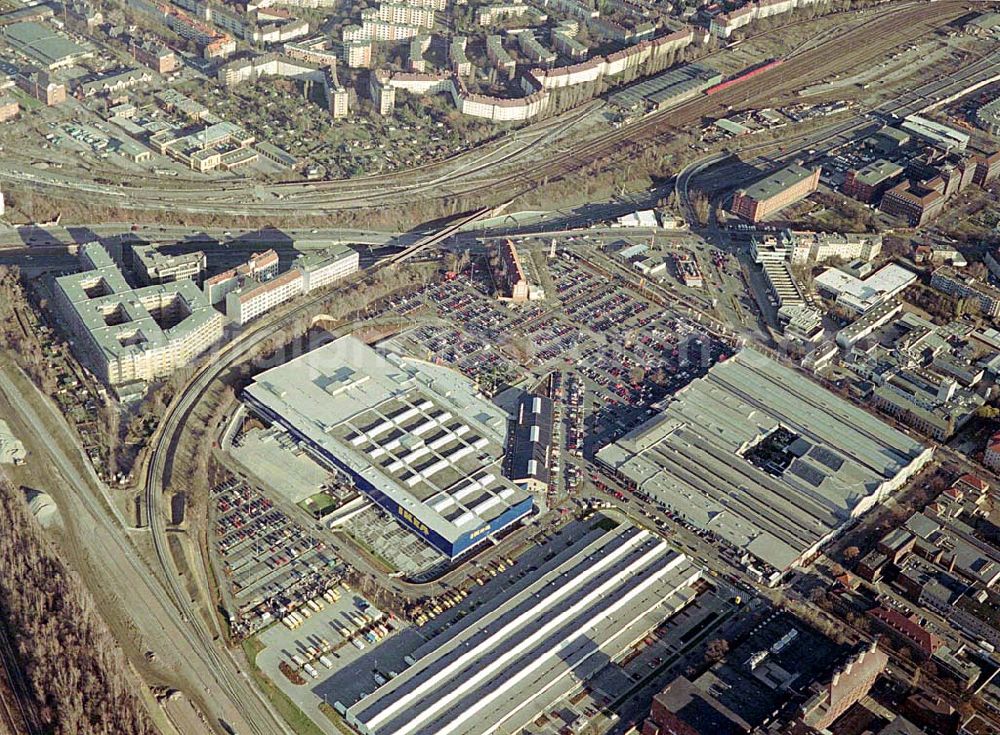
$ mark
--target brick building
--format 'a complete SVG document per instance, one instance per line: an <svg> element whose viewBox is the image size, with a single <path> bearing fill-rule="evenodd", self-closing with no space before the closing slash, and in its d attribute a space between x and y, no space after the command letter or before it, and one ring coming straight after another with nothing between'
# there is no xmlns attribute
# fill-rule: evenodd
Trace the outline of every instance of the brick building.
<svg viewBox="0 0 1000 735"><path fill-rule="evenodd" d="M65 84L53 80L47 71L27 68L15 76L16 85L31 96L49 106L54 106L64 102L67 96Z"/></svg>
<svg viewBox="0 0 1000 735"><path fill-rule="evenodd" d="M166 74L174 72L178 67L177 57L173 50L167 47L133 39L129 44L129 51L138 62L152 69L160 74Z"/></svg>
<svg viewBox="0 0 1000 735"><path fill-rule="evenodd" d="M1000 150L988 155L978 154L972 158L975 164L974 183L984 187L989 183L1000 177Z"/></svg>
<svg viewBox="0 0 1000 735"><path fill-rule="evenodd" d="M1000 432L996 432L991 437L987 444L984 454L983 462L985 466L996 471L1000 470Z"/></svg>
<svg viewBox="0 0 1000 735"><path fill-rule="evenodd" d="M861 202L870 203L877 201L885 191L897 181L904 171L902 166L884 159L880 159L860 169L848 171L842 188L843 193Z"/></svg>
<svg viewBox="0 0 1000 735"><path fill-rule="evenodd" d="M975 165L971 159L961 154L944 154L933 150L924 153L911 161L908 167L909 178L922 182L929 188L936 189L947 199L961 192L974 182Z"/></svg>
<svg viewBox="0 0 1000 735"><path fill-rule="evenodd" d="M496 283L500 299L515 302L524 302L529 299L530 289L517 251L513 244L510 240L505 240L497 247L494 270L494 279Z"/></svg>
<svg viewBox="0 0 1000 735"><path fill-rule="evenodd" d="M852 706L866 696L880 674L884 671L889 660L888 656L877 648L877 643L870 646L855 655L843 666L835 671L830 680L824 683L814 685L812 696L803 704L801 719L803 723L819 731L825 731L832 723Z"/></svg>
<svg viewBox="0 0 1000 735"><path fill-rule="evenodd" d="M922 659L928 658L943 645L942 639L919 624L915 616L907 616L894 609L879 607L868 611L867 615L871 621L875 630L885 634L894 640L908 646Z"/></svg>
<svg viewBox="0 0 1000 735"><path fill-rule="evenodd" d="M782 169L772 172L768 176L749 187L739 190L735 193L731 212L753 222L761 221L785 207L804 198L817 190L821 172L821 168L808 169L795 163Z"/></svg>
<svg viewBox="0 0 1000 735"><path fill-rule="evenodd" d="M717 735L736 735L750 732L752 727L737 714L721 703L714 697L702 690L685 677L677 677L661 692L653 698L649 715L641 730L642 735L700 735L705 732Z"/></svg>
<svg viewBox="0 0 1000 735"><path fill-rule="evenodd" d="M943 208L945 200L944 194L937 189L930 186L914 184L908 181L903 181L887 191L883 196L879 209L887 214L905 219L911 226L920 226L937 216Z"/></svg>

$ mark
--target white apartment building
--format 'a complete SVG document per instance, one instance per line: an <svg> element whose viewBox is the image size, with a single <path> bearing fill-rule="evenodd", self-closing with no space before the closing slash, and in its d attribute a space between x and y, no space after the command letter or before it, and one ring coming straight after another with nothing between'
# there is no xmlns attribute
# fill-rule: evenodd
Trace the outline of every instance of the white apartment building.
<svg viewBox="0 0 1000 735"><path fill-rule="evenodd" d="M342 45L344 62L350 68L367 68L371 66L372 52L372 45L371 40L362 40L350 41L346 39Z"/></svg>
<svg viewBox="0 0 1000 735"><path fill-rule="evenodd" d="M446 4L446 0L397 0L399 3L415 7L420 7L429 8L433 10L440 11L445 10Z"/></svg>
<svg viewBox="0 0 1000 735"><path fill-rule="evenodd" d="M791 258L793 264L810 263L821 263L834 258L840 258L846 261L860 260L869 261L874 260L881 253L882 243L882 235L863 233L824 233L793 231L793 247Z"/></svg>
<svg viewBox="0 0 1000 735"><path fill-rule="evenodd" d="M299 256L289 270L277 276L269 276L270 271L261 271L270 280L264 280L259 277L243 277L240 281L240 287L227 293L225 299L226 315L234 324L243 325L281 304L301 295L327 286L359 270L360 261L358 252L344 245L336 245L326 249L309 252Z"/></svg>
<svg viewBox="0 0 1000 735"><path fill-rule="evenodd" d="M242 287L226 295L226 316L233 323L243 325L273 308L300 295L303 291L303 276L298 270L290 270L270 280L263 282L249 281Z"/></svg>
<svg viewBox="0 0 1000 735"><path fill-rule="evenodd" d="M168 283L183 279L199 281L205 271L207 260L204 252L198 251L176 255L169 255L161 253L151 246L147 245L132 245L133 264L139 276L146 285Z"/></svg>
<svg viewBox="0 0 1000 735"><path fill-rule="evenodd" d="M393 114L395 103L395 88L390 84L388 75L380 72L375 72L370 75L369 82L369 92L375 108L381 116L387 116Z"/></svg>
<svg viewBox="0 0 1000 735"><path fill-rule="evenodd" d="M375 18L363 18L361 26L346 26L342 32L342 39L345 43L360 41L395 41L409 39L420 34L422 30L421 26L399 24L395 24Z"/></svg>
<svg viewBox="0 0 1000 735"><path fill-rule="evenodd" d="M338 245L325 250L307 253L298 257L293 266L302 276L303 280L302 289L305 294L324 287L358 271L360 267L360 260L359 253L346 245Z"/></svg>
<svg viewBox="0 0 1000 735"><path fill-rule="evenodd" d="M56 278L54 301L65 322L67 331L74 335L74 347L83 363L105 384L115 386L142 381L146 382L169 376L220 341L223 335L223 319L193 282L187 279L135 289L130 287L107 251L98 243L90 243L81 247L81 261L86 271Z"/></svg>
<svg viewBox="0 0 1000 735"><path fill-rule="evenodd" d="M329 110L332 118L337 119L341 119L347 117L349 113L349 94L346 88L342 87L329 89Z"/></svg>
<svg viewBox="0 0 1000 735"><path fill-rule="evenodd" d="M394 25L419 26L430 29L434 24L434 13L433 9L393 3L381 3L378 8L366 9L361 14L362 22L369 21L381 21Z"/></svg>
<svg viewBox="0 0 1000 735"><path fill-rule="evenodd" d="M231 292L239 288L243 280L248 277L260 281L265 281L277 275L279 263L279 257L273 249L253 254L246 263L215 275L205 280L203 286L203 291L211 304L220 303Z"/></svg>

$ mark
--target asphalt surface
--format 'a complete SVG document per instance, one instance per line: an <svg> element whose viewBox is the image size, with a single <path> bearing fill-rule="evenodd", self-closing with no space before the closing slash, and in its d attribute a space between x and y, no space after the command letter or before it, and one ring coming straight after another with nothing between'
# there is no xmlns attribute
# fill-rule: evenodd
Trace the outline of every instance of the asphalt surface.
<svg viewBox="0 0 1000 735"><path fill-rule="evenodd" d="M580 140L530 166L522 158L523 152L560 138L557 133L571 130L576 111L556 120L545 121L516 134L495 149L477 151L457 161L385 177L363 177L350 181L268 185L232 183L203 185L141 180L131 187L102 184L63 169L26 171L22 163L0 167L0 178L41 190L71 192L74 198L124 208L238 215L325 215L341 209L355 209L377 205L409 204L422 199L454 198L457 194L491 197L532 189L537 181L568 174L616 149L623 142L642 140L668 126L689 122L733 103L763 99L871 60L881 53L922 34L937 23L961 14L965 5L954 0L942 0L936 4L906 3L890 6L857 26L791 54L784 66L710 98L703 97L604 134L595 140ZM528 141L523 136L537 136Z"/></svg>
<svg viewBox="0 0 1000 735"><path fill-rule="evenodd" d="M76 495L75 506L60 510L73 513L81 526L95 530L80 542L86 543L95 557L107 561L106 575L118 581L124 611L133 617L144 635L156 648L163 665L182 672L193 690L188 693L215 723L224 720L243 732L266 734L289 731L241 670L241 665L213 639L217 632L208 629L181 584L165 544L165 515L157 511L163 472L170 460L157 445L147 495L152 535L167 580L165 589L149 571L129 540L121 519L111 519L100 483L84 456L71 457L64 447L76 445L72 433L54 406L39 394L23 394L7 375L0 373L0 387L33 427L56 420L60 434L59 441L36 441L49 444L50 461ZM233 256L268 246L334 240L378 246L411 244L425 233L379 233L341 229L280 232L213 229L192 237L189 228L143 227L133 233L152 242L186 242L191 245L233 240ZM122 233L122 225L97 225L78 228L34 228L0 231L0 247L12 248L10 253L0 252L0 262L39 268L58 268L75 263L75 258L62 248L64 243L83 242ZM625 200L590 205L574 211L552 213L535 223L505 230L497 227L488 233L561 235L654 203L666 188ZM972 64L947 80L934 80L875 110L878 114L904 116L989 77L1000 56L1000 51ZM199 376L164 422L163 437L172 437L182 428L184 416L227 365L219 363ZM672 532L693 556L716 568L726 568L712 545L674 525ZM226 358L231 363L272 334L275 324L247 334ZM815 146L811 137L785 151L789 158ZM695 168L678 178L679 190L686 194L688 184L702 169ZM873 119L851 121L840 134L850 135ZM629 232L600 229L594 237L616 237ZM645 506L641 508L659 519L656 509ZM720 236L716 231L706 233L711 242ZM326 204L308 204L309 209L321 210ZM31 253L15 248L31 245ZM225 197L215 203L227 207ZM0 170L0 179L12 173ZM95 194L106 193L97 185Z"/></svg>

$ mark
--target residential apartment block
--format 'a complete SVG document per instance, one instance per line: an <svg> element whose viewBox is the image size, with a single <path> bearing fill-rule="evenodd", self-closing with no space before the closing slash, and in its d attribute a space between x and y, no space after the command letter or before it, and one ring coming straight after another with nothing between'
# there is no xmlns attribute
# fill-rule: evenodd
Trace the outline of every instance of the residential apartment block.
<svg viewBox="0 0 1000 735"><path fill-rule="evenodd" d="M343 245L334 245L326 249L307 252L296 259L291 268L283 273L277 274L278 259L273 250L255 255L249 262L238 268L225 272L206 281L206 291L212 293L214 297L224 298L227 318L235 324L243 325L275 307L296 297L327 286L359 270L359 252Z"/></svg>
<svg viewBox="0 0 1000 735"><path fill-rule="evenodd" d="M943 266L934 272L931 279L931 286L947 294L960 299L972 299L977 302L982 314L991 318L1000 317L1000 289L987 283L965 275L950 266Z"/></svg>
<svg viewBox="0 0 1000 735"><path fill-rule="evenodd" d="M303 293L301 273L295 270L289 270L267 281L249 281L243 286L227 294L226 299L226 317L236 324L243 325L273 308Z"/></svg>
<svg viewBox="0 0 1000 735"><path fill-rule="evenodd" d="M203 290L210 303L217 304L223 301L230 292L238 289L243 279L249 278L262 281L270 279L277 275L279 264L279 257L273 249L251 255L247 262L237 267L224 271L204 280Z"/></svg>
<svg viewBox="0 0 1000 735"><path fill-rule="evenodd" d="M418 26L429 29L434 26L434 10L427 8L403 4L387 3L382 2L377 8L370 8L362 11L361 16L362 22L369 21L378 21L397 26Z"/></svg>
<svg viewBox="0 0 1000 735"><path fill-rule="evenodd" d="M321 250L308 252L299 256L292 266L303 275L303 291L307 293L329 285L358 271L360 267L360 258L359 253L346 245L338 244Z"/></svg>
<svg viewBox="0 0 1000 735"><path fill-rule="evenodd" d="M80 258L85 271L56 278L54 301L68 331L74 335L74 346L82 362L103 382L112 386L167 377L177 369L185 366L221 340L223 333L223 319L193 282L187 279L135 289L131 288L105 248L96 242L81 246Z"/></svg>
<svg viewBox="0 0 1000 735"><path fill-rule="evenodd" d="M467 38L463 37L454 37L449 45L448 58L453 72L459 76L469 76L472 72L472 65L466 53L467 42Z"/></svg>

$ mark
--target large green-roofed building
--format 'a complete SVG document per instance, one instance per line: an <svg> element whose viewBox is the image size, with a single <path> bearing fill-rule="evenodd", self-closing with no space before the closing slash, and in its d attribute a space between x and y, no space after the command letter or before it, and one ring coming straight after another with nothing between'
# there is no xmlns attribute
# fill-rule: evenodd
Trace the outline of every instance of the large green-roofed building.
<svg viewBox="0 0 1000 735"><path fill-rule="evenodd" d="M809 195L818 189L821 168L809 169L797 164L792 164L772 172L747 188L738 190L734 196L732 212L749 220L755 222L765 219L785 207Z"/></svg>
<svg viewBox="0 0 1000 735"><path fill-rule="evenodd" d="M3 39L13 48L49 70L72 65L83 59L94 56L94 51L91 46L78 43L48 27L36 22L21 22L3 28Z"/></svg>

